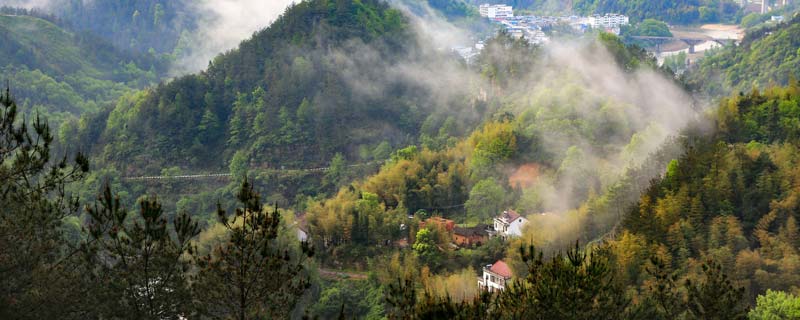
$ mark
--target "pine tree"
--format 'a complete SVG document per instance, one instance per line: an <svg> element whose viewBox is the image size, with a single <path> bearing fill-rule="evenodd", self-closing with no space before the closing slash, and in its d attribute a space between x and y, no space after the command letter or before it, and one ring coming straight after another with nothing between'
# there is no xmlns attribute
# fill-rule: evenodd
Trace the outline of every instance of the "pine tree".
<svg viewBox="0 0 800 320"><path fill-rule="evenodd" d="M119 197L114 197L107 183L94 206L87 206L86 211L89 221L87 228L89 236L83 247L87 260L87 266L98 288L97 304L105 304L108 308L99 308L97 316L124 319L176 319L188 314L191 301L187 272L191 265L184 255L194 251L190 241L199 234L199 226L187 214L181 214L169 224L158 200L141 199L138 215L132 216L120 203Z"/></svg>
<svg viewBox="0 0 800 320"><path fill-rule="evenodd" d="M723 271L721 265L710 260L702 266L704 274L704 278L701 282L697 283L687 280L686 285L688 300L689 319L696 319L718 320L745 319L747 314L742 302L744 292L744 288L739 287L735 287L728 277Z"/></svg>
<svg viewBox="0 0 800 320"><path fill-rule="evenodd" d="M304 272L304 258L310 256L313 252L305 243L301 244L302 253L294 254L279 246L277 242L280 225L280 217L277 207L271 212L262 207L259 195L254 190L252 185L246 179L240 187L237 197L242 207L236 209L232 217L219 206L217 213L219 221L228 231L228 239L214 248L212 253L202 257L198 261L199 272L195 281L194 289L198 312L202 315L217 318L247 319L258 318L272 318L290 313L297 299L305 290L309 284Z"/></svg>
<svg viewBox="0 0 800 320"><path fill-rule="evenodd" d="M26 119L19 120L16 104L7 88L4 94L0 94L0 205L0 279L0 319L12 319L81 318L75 304L81 299L80 288L75 282L79 278L62 252L68 250L59 228L64 218L77 212L79 208L78 199L67 195L64 188L67 184L82 179L89 168L87 159L82 154L77 154L74 161L68 161L66 156L60 159L53 159L50 152L53 139L48 123L37 116L30 125Z"/></svg>

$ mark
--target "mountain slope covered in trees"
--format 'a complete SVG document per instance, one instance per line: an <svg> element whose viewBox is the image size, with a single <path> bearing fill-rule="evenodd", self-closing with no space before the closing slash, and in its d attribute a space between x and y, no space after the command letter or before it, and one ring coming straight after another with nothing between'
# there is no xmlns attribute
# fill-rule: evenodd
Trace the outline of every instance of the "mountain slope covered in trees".
<svg viewBox="0 0 800 320"><path fill-rule="evenodd" d="M61 0L45 1L46 7L36 9L45 10L58 17L77 31L91 33L108 41L117 47L126 50L130 50L141 53L147 53L152 49L155 54L171 54L177 45L183 32L195 29L198 17L189 7L191 3L182 1L138 0L105 1Z"/></svg>
<svg viewBox="0 0 800 320"><path fill-rule="evenodd" d="M739 91L745 91L769 85L787 85L792 78L797 79L800 75L800 42L797 35L800 31L800 17L796 17L787 22L755 29L748 32L740 45L725 47L699 61L697 65L686 74L684 81L696 90L712 96L717 96Z"/></svg>
<svg viewBox="0 0 800 320"><path fill-rule="evenodd" d="M4 8L6 14L0 15L0 67L4 72L4 79L9 81L20 101L24 112L30 112L34 109L42 113L55 115L61 113L65 115L51 117L51 120L62 119L70 114L77 115L90 111L98 111L102 105L116 100L127 91L157 82L165 69L164 65L147 57L118 50L106 41L86 33L72 32L57 21L53 22L24 10Z"/></svg>
<svg viewBox="0 0 800 320"><path fill-rule="evenodd" d="M393 146L410 143L429 110L427 97L432 93L410 81L388 76L393 73L410 74L396 68L404 57L418 52L415 38L409 31L408 22L402 14L381 1L341 1L315 0L297 4L271 26L241 44L239 48L216 58L207 70L197 75L185 76L138 94L124 97L108 115L103 128L95 128L98 136L85 136L82 140L97 143L96 151L107 161L126 165L125 171L159 172L162 165L202 168L224 168L235 153L252 167L310 167L327 163L335 153L342 153L348 158L357 158L359 148L373 149L383 142Z"/></svg>

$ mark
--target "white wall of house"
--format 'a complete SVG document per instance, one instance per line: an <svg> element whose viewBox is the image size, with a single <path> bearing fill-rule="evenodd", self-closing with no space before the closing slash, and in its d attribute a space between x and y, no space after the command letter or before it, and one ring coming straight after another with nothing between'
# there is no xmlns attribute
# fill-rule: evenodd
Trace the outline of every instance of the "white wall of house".
<svg viewBox="0 0 800 320"><path fill-rule="evenodd" d="M501 291L505 289L505 285L506 279L485 269L484 270L482 281L479 282L479 285L484 288L484 290L491 292L497 291Z"/></svg>
<svg viewBox="0 0 800 320"><path fill-rule="evenodd" d="M523 217L519 217L510 223L506 232L505 231L506 236L510 236L515 237L522 236L522 228L527 221L527 219Z"/></svg>

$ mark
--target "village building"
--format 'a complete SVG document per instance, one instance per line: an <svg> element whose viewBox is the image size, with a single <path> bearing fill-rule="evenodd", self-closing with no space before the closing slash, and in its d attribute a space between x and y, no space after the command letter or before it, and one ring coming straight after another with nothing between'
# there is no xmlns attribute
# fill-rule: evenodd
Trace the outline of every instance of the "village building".
<svg viewBox="0 0 800 320"><path fill-rule="evenodd" d="M432 217L425 220L426 221L421 221L419 225L420 229L426 228L428 226L433 227L437 227L443 229L448 232L453 232L455 225L455 221L451 220L440 217Z"/></svg>
<svg viewBox="0 0 800 320"><path fill-rule="evenodd" d="M484 4L479 6L479 12L482 17L486 17L492 19L499 19L510 18L514 17L513 8L512 6L505 5L499 4L495 5L489 4Z"/></svg>
<svg viewBox="0 0 800 320"><path fill-rule="evenodd" d="M629 17L624 15L616 14L606 14L604 15L593 15L589 17L589 24L592 28L597 29L616 29L629 24Z"/></svg>
<svg viewBox="0 0 800 320"><path fill-rule="evenodd" d="M523 226L529 221L524 217L523 217L514 210L508 210L493 219L493 224L494 230L490 236L498 236L504 239L521 236Z"/></svg>
<svg viewBox="0 0 800 320"><path fill-rule="evenodd" d="M467 247L480 246L486 243L488 239L487 225L483 224L478 225L473 227L461 227L455 226L453 233L453 242L460 247Z"/></svg>
<svg viewBox="0 0 800 320"><path fill-rule="evenodd" d="M483 268L483 275L479 280L479 287L483 290L490 292L495 292L505 290L507 283L512 279L512 273L510 268L503 260L499 260L494 263Z"/></svg>

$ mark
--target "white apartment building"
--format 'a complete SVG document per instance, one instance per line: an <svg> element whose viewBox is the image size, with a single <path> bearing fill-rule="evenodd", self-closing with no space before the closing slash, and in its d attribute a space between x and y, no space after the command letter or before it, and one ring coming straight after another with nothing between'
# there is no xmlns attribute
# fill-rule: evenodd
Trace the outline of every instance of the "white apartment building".
<svg viewBox="0 0 800 320"><path fill-rule="evenodd" d="M478 280L479 286L482 290L493 292L505 290L508 281L510 281L512 277L512 273L510 268L503 260L499 260L492 265L488 265L483 268L483 276Z"/></svg>
<svg viewBox="0 0 800 320"><path fill-rule="evenodd" d="M614 29L624 25L629 25L629 17L624 15L616 14L606 14L604 15L593 15L588 17L588 21L592 28L597 29Z"/></svg>
<svg viewBox="0 0 800 320"><path fill-rule="evenodd" d="M481 16L493 19L499 18L502 19L510 18L514 17L513 8L512 6L504 5L498 5L484 4L479 6L479 11Z"/></svg>

